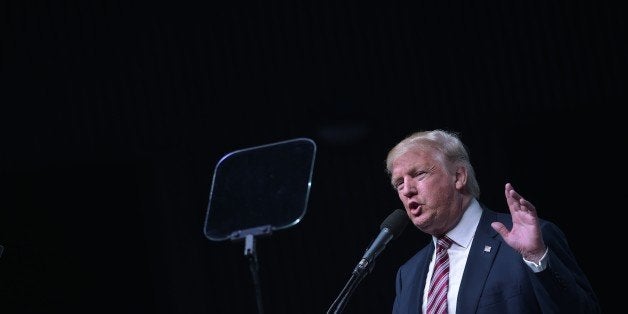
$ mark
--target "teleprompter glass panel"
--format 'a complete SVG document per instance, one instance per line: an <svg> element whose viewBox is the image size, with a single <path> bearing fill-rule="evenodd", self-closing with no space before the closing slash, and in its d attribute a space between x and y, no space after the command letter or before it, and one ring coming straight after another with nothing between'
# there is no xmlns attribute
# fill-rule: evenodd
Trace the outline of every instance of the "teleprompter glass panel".
<svg viewBox="0 0 628 314"><path fill-rule="evenodd" d="M298 223L306 213L316 150L316 144L311 139L301 138L288 140L234 151L223 156L216 166L214 171L205 223L204 232L208 239L216 241L240 238L241 231L263 227L271 231L287 228Z"/></svg>

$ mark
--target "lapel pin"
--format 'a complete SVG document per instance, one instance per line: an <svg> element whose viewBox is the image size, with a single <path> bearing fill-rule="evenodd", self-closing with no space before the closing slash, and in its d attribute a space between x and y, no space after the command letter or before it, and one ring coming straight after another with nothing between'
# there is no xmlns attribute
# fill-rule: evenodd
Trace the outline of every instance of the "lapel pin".
<svg viewBox="0 0 628 314"><path fill-rule="evenodd" d="M490 252L491 250L491 246L485 245L484 250L484 252Z"/></svg>

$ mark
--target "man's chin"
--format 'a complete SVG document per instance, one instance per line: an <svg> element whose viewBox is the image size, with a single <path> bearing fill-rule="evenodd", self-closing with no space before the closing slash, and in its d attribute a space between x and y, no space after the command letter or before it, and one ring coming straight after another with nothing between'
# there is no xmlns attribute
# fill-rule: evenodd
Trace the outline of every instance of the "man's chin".
<svg viewBox="0 0 628 314"><path fill-rule="evenodd" d="M413 220L412 219L414 225L419 229L424 232L427 232L430 228L430 224L424 219L421 218L423 217L414 217Z"/></svg>

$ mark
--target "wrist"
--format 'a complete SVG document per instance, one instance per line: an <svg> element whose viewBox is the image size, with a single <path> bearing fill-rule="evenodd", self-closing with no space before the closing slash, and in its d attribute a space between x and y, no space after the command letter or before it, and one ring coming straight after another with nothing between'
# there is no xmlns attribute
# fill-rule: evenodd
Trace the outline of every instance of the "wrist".
<svg viewBox="0 0 628 314"><path fill-rule="evenodd" d="M544 246L543 248L536 250L525 252L522 253L523 258L528 261L533 262L538 264L540 260L544 257L547 251L547 247Z"/></svg>

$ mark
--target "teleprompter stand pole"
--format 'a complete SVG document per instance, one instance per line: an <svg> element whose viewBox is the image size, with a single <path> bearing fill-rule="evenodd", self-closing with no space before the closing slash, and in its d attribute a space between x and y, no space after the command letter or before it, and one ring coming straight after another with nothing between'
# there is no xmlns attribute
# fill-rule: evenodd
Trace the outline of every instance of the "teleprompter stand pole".
<svg viewBox="0 0 628 314"><path fill-rule="evenodd" d="M255 291L257 303L258 313L263 314L263 306L261 292L261 286L259 276L259 265L257 256L255 248L255 239L253 235L250 234L245 237L245 246L244 255L248 258L249 262L249 266L253 280Z"/></svg>
<svg viewBox="0 0 628 314"><path fill-rule="evenodd" d="M244 238L245 242L244 255L249 261L249 266L251 273L256 296L256 299L258 314L263 314L263 306L261 288L261 284L259 276L259 264L256 249L256 242L255 235L271 235L271 227L270 225L233 232L230 237L233 241Z"/></svg>

